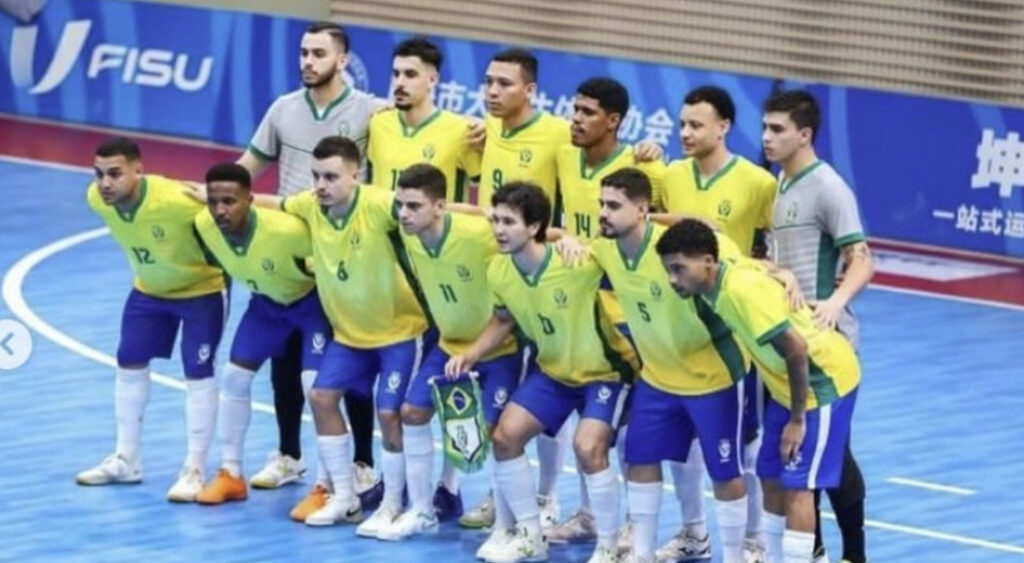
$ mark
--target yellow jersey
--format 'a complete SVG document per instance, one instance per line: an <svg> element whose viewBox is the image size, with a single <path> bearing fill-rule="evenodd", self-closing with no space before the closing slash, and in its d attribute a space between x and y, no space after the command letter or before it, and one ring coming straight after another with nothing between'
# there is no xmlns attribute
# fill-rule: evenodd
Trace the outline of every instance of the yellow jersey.
<svg viewBox="0 0 1024 563"><path fill-rule="evenodd" d="M536 112L527 122L513 129L504 130L501 119L491 116L485 117L486 143L482 153L481 172L477 202L480 207L490 207L492 194L501 186L512 181L527 181L537 184L545 193L554 206L558 192L557 151L571 142L569 121L552 116L549 112Z"/></svg>

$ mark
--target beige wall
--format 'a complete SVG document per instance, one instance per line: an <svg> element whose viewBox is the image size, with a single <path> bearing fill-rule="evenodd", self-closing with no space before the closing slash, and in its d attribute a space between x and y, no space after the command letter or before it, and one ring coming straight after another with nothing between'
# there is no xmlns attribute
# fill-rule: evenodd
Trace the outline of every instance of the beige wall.
<svg viewBox="0 0 1024 563"><path fill-rule="evenodd" d="M311 20L329 19L329 0L159 0L159 3L184 5L200 7L281 15ZM153 1L151 0L134 0L138 1Z"/></svg>

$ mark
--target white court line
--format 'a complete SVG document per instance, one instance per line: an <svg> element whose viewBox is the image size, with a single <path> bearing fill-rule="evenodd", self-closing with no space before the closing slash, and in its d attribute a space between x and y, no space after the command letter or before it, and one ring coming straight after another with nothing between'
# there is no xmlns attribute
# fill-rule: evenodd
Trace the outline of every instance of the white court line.
<svg viewBox="0 0 1024 563"><path fill-rule="evenodd" d="M24 299L22 288L25 278L33 268L47 258L78 244L103 236L108 232L106 228L98 228L60 239L31 252L17 261L5 274L2 284L2 297L12 312L24 323L43 336L74 353L111 367L117 366L114 358L87 346L48 324L35 314ZM1009 553L1024 555L1024 546L1002 543L923 528L867 519L864 524L868 527ZM181 390L185 387L180 380L159 374L153 374L153 380L159 384ZM272 405L253 401L254 409L262 412L274 413ZM823 511L821 515L834 520L834 514ZM575 467L565 467L569 472L576 472ZM675 490L671 485L667 485L668 490Z"/></svg>
<svg viewBox="0 0 1024 563"><path fill-rule="evenodd" d="M954 494L964 496L975 495L977 491L970 489L961 487L938 484L914 479L899 477L890 477L885 479L887 482L895 484Z"/></svg>

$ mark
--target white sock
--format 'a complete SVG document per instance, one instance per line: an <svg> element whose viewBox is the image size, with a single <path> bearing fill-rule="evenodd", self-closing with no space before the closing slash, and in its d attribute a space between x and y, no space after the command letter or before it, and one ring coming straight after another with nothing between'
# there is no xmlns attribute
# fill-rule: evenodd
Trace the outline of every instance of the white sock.
<svg viewBox="0 0 1024 563"><path fill-rule="evenodd" d="M306 404L311 414L311 406L309 400L309 395L318 372L315 370L303 370L300 375ZM317 483L327 484L331 481L327 470L319 454L316 458L317 472Z"/></svg>
<svg viewBox="0 0 1024 563"><path fill-rule="evenodd" d="M139 369L130 369L116 368L115 384L116 453L130 462L135 462L139 457L143 414L149 399L151 384L149 367Z"/></svg>
<svg viewBox="0 0 1024 563"><path fill-rule="evenodd" d="M556 494L557 479L561 473L565 461L566 453L571 443L573 427L571 420L566 421L554 438L543 434L537 436L536 447L539 469L539 479L537 491L539 495L552 496Z"/></svg>
<svg viewBox="0 0 1024 563"><path fill-rule="evenodd" d="M695 439L691 444L687 462L682 464L675 462L668 463L673 477L677 498L680 504L683 524L695 537L703 538L707 535L706 520L703 495L703 487L704 465L703 455L698 443Z"/></svg>
<svg viewBox="0 0 1024 563"><path fill-rule="evenodd" d="M785 516L763 511L763 526L765 541L766 563L783 563L783 534L785 530Z"/></svg>
<svg viewBox="0 0 1024 563"><path fill-rule="evenodd" d="M383 449L381 453L384 490L383 506L388 506L400 512L403 505L402 498L406 480L405 458L403 452L393 452Z"/></svg>
<svg viewBox="0 0 1024 563"><path fill-rule="evenodd" d="M328 478L324 483L329 484L334 495L342 499L348 499L349 503L355 496L352 473L351 455L352 441L351 435L346 433L341 435L317 435L317 449L322 464L326 469Z"/></svg>
<svg viewBox="0 0 1024 563"><path fill-rule="evenodd" d="M186 379L186 420L188 451L187 464L201 470L205 468L207 453L211 444L217 417L218 396L217 381L212 377L198 379Z"/></svg>
<svg viewBox="0 0 1024 563"><path fill-rule="evenodd" d="M523 454L513 459L495 462L495 479L498 491L503 494L518 525L524 527L532 533L540 534L539 512L531 469L527 457Z"/></svg>
<svg viewBox="0 0 1024 563"><path fill-rule="evenodd" d="M813 532L802 532L794 530L785 529L782 539L783 563L811 563L813 559L813 554L815 537Z"/></svg>
<svg viewBox="0 0 1024 563"><path fill-rule="evenodd" d="M406 478L411 509L424 513L433 513L431 492L432 476L433 446L431 425L427 423L422 425L409 425L403 424L403 449L405 458Z"/></svg>
<svg viewBox="0 0 1024 563"><path fill-rule="evenodd" d="M763 499L763 493L760 480L756 474L756 464L762 439L759 437L750 443L744 446L744 478L747 490L748 507L747 512L746 537L755 539L762 545L764 541L762 529Z"/></svg>
<svg viewBox="0 0 1024 563"><path fill-rule="evenodd" d="M624 476L623 483L623 493L625 496L625 501L623 504L627 507L626 516L627 522L630 518L628 496L628 480L624 477L629 476L628 465L625 459L625 442L628 425L623 425L617 430L616 441L614 448L619 465L619 475Z"/></svg>
<svg viewBox="0 0 1024 563"><path fill-rule="evenodd" d="M492 485L492 490L495 512L495 529L503 529L508 530L513 528L515 524L515 517L506 499L499 489L495 478ZM496 471L496 466L492 463L492 477Z"/></svg>
<svg viewBox="0 0 1024 563"><path fill-rule="evenodd" d="M579 481L580 508L592 514L591 500L585 476L581 466L577 463L577 470Z"/></svg>
<svg viewBox="0 0 1024 563"><path fill-rule="evenodd" d="M627 482L629 511L633 524L633 553L637 559L645 558L653 559L655 555L655 549L657 537L658 517L661 503L663 487L662 481L650 483Z"/></svg>
<svg viewBox="0 0 1024 563"><path fill-rule="evenodd" d="M459 492L460 482L460 471L444 458L442 467L441 480L442 485L451 493L456 494Z"/></svg>
<svg viewBox="0 0 1024 563"><path fill-rule="evenodd" d="M229 362L224 369L221 380L217 426L222 445L222 467L228 470L236 478L242 474L242 462L244 458L244 441L251 417L251 387L255 373Z"/></svg>
<svg viewBox="0 0 1024 563"><path fill-rule="evenodd" d="M744 533L747 520L747 499L744 497L736 500L717 500L716 507L716 513L723 556L723 563L744 563L743 548Z"/></svg>
<svg viewBox="0 0 1024 563"><path fill-rule="evenodd" d="M620 506L620 492L617 475L614 467L610 466L596 473L586 475L586 480L589 491L597 535L597 542L599 546L611 548L616 547L619 526Z"/></svg>

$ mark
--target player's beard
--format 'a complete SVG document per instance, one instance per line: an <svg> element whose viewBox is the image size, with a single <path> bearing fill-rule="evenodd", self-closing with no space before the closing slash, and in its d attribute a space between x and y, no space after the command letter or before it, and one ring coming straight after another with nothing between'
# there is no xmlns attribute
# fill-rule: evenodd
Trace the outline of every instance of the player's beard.
<svg viewBox="0 0 1024 563"><path fill-rule="evenodd" d="M337 68L332 67L327 73L318 76L312 81L307 81L303 78L303 82L306 87L313 89L321 87L328 84L336 78L337 74Z"/></svg>

